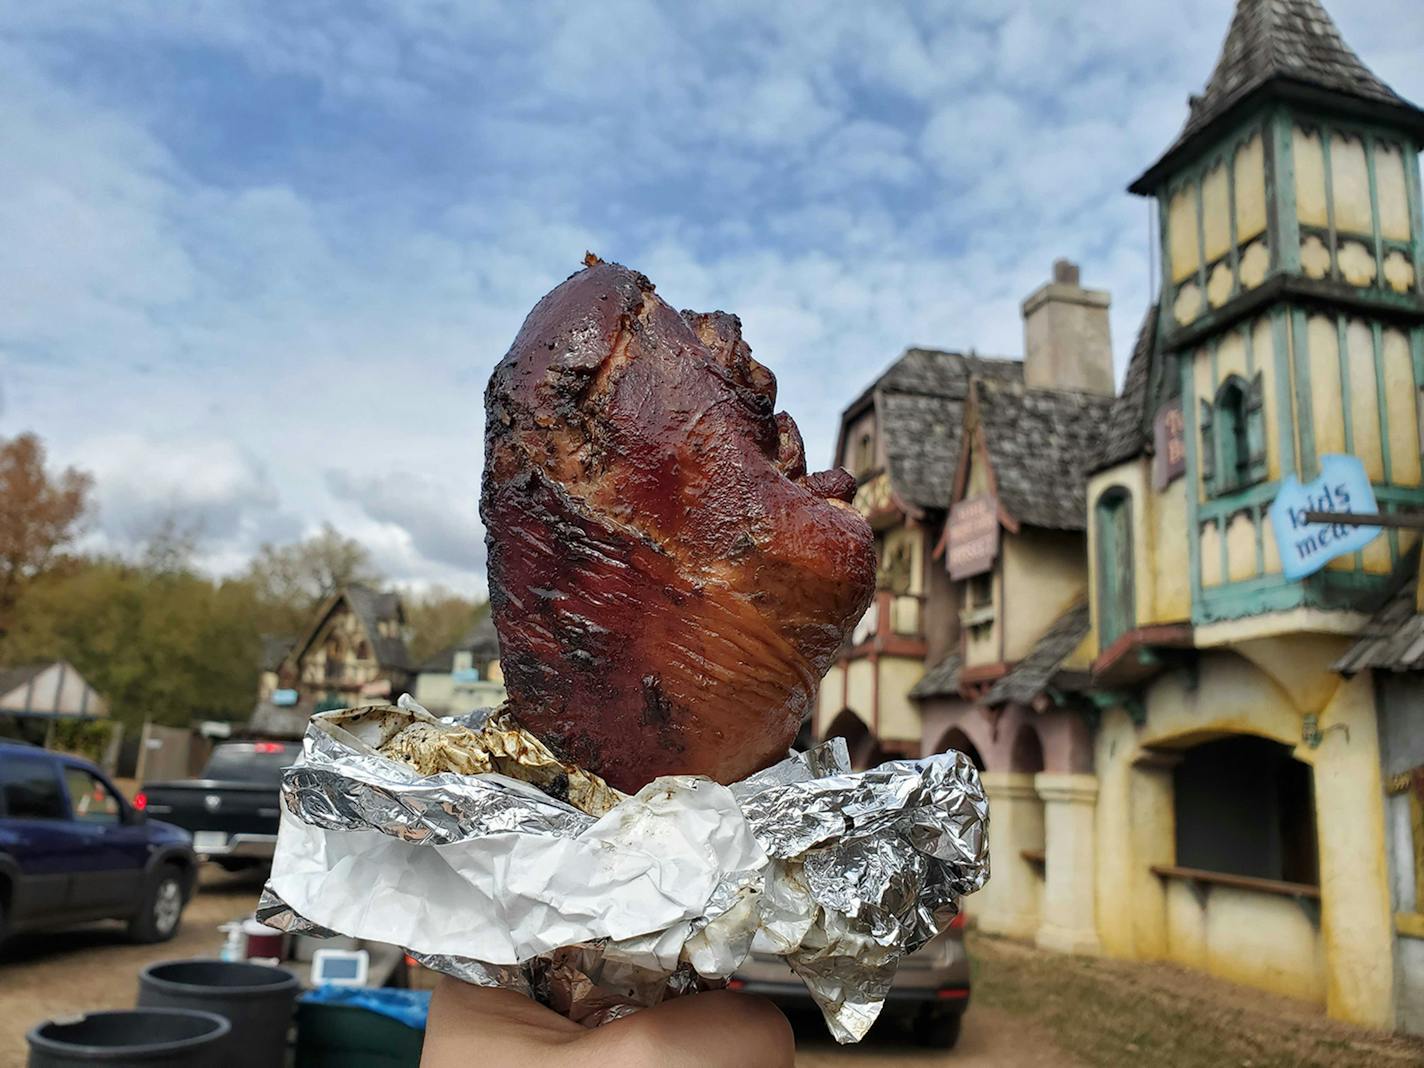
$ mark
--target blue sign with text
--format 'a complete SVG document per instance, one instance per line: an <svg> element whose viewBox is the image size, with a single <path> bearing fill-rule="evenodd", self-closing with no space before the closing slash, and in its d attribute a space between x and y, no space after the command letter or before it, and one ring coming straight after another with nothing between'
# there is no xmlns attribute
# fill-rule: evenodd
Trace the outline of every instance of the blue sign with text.
<svg viewBox="0 0 1424 1068"><path fill-rule="evenodd" d="M1269 511L1285 577L1292 580L1302 578L1319 570L1336 557L1359 551L1382 532L1380 527L1337 524L1307 523L1304 517L1310 511L1344 513L1377 514L1377 507L1369 478L1359 458L1341 453L1320 456L1321 475L1308 484L1303 484L1293 475L1285 479Z"/></svg>

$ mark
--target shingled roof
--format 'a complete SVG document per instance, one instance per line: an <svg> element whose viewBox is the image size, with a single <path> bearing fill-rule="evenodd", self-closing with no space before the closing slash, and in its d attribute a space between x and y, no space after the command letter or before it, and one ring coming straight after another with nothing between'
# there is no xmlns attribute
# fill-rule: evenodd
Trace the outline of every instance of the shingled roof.
<svg viewBox="0 0 1424 1068"><path fill-rule="evenodd" d="M962 414L972 376L1012 382L1022 381L1022 361L911 347L843 412L838 457L848 423L872 403L875 407L879 432L886 457L886 468L893 490L900 500L916 508L947 509L962 440Z"/></svg>
<svg viewBox="0 0 1424 1068"><path fill-rule="evenodd" d="M957 651L948 655L924 675L909 692L911 699L922 699L945 696L959 696L959 676L962 666L962 657Z"/></svg>
<svg viewBox="0 0 1424 1068"><path fill-rule="evenodd" d="M1125 374L1122 391L1116 399L1110 411L1099 454L1090 467L1091 472L1120 463L1141 454L1150 439L1151 409L1149 394L1159 308L1154 304L1147 308Z"/></svg>
<svg viewBox="0 0 1424 1068"><path fill-rule="evenodd" d="M1100 453L1101 436L1115 398L1085 393L1024 388L975 380L976 402L982 439L994 475L1000 504L1018 523L1058 530L1083 530L1086 525L1086 474Z"/></svg>
<svg viewBox="0 0 1424 1068"><path fill-rule="evenodd" d="M403 638L383 636L378 625L382 621L394 621L404 624L404 611L398 595L390 592L381 592L360 584L350 584L343 592L354 613L359 617L372 645L376 660L381 667L410 670L411 664L409 653Z"/></svg>
<svg viewBox="0 0 1424 1068"><path fill-rule="evenodd" d="M1010 702L1029 704L1052 684L1063 663L1086 637L1090 628L1089 605L1083 600L1062 614L1041 637L1027 655L1010 671L995 682L983 700L990 705Z"/></svg>
<svg viewBox="0 0 1424 1068"><path fill-rule="evenodd" d="M1240 0L1215 68L1201 96L1191 98L1190 116L1175 142L1160 159L1129 187L1132 193L1150 194L1187 147L1213 127L1226 124L1242 105L1265 89L1333 95L1332 103L1345 110L1385 115L1413 130L1424 130L1424 113L1403 99L1372 73L1345 42L1319 0Z"/></svg>
<svg viewBox="0 0 1424 1068"><path fill-rule="evenodd" d="M1417 609L1416 592L1418 584L1419 550L1416 546L1399 576L1393 593L1366 626L1363 637L1335 663L1334 669L1348 675L1369 669L1380 669L1398 672L1424 670L1424 614Z"/></svg>

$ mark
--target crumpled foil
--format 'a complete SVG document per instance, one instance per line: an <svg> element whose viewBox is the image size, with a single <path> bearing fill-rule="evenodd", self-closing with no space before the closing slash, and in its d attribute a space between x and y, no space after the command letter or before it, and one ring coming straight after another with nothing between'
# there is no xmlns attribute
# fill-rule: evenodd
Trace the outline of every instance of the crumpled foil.
<svg viewBox="0 0 1424 1068"><path fill-rule="evenodd" d="M852 773L844 741L835 738L728 787L694 776L663 777L628 797L575 768L561 774L551 753L530 736L494 743L489 772L422 774L406 740L458 748L510 726L496 711L438 720L405 695L400 704L314 714L298 762L283 773L281 829L271 876L257 913L270 926L321 937L337 934L398 944L427 966L476 984L519 990L584 1025L595 1026L674 996L722 985L753 950L781 955L805 984L838 1042L859 1041L877 1018L901 958L930 940L955 917L960 897L981 887L988 878L988 806L972 762L957 751Z"/></svg>

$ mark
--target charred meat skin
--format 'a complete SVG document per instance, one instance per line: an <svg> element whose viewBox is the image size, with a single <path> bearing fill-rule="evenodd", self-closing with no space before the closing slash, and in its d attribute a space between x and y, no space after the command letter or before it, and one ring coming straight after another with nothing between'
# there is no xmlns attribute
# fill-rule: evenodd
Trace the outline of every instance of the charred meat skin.
<svg viewBox="0 0 1424 1068"><path fill-rule="evenodd" d="M487 531L492 608L511 714L564 757L630 793L661 774L702 774L726 784L781 759L813 701L821 677L873 595L875 566L872 534L864 519L846 504L856 485L843 470L806 475L801 437L789 415L775 412L776 379L753 358L734 315L678 313L635 271L590 257L589 264L539 301L493 374L486 393L487 422L481 512Z"/></svg>

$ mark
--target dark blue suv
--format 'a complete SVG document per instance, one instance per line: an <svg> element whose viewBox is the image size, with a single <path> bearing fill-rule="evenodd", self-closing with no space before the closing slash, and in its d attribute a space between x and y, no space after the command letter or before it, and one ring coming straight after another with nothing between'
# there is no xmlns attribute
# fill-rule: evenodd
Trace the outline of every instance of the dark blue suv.
<svg viewBox="0 0 1424 1068"><path fill-rule="evenodd" d="M104 919L126 920L131 938L144 942L166 941L176 933L196 880L197 864L188 832L148 818L125 800L96 766L82 759L21 744L0 742L0 939L12 932Z"/></svg>

